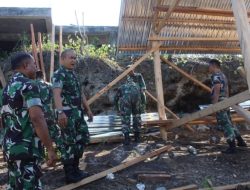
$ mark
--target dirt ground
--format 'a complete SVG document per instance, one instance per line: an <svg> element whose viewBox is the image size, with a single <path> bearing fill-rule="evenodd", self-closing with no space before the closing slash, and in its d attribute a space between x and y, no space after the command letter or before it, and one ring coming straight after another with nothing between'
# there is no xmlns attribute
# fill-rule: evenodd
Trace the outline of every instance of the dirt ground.
<svg viewBox="0 0 250 190"><path fill-rule="evenodd" d="M145 190L154 190L162 188L161 190L193 184L197 185L201 188L209 187L210 185L217 186L250 181L250 148L238 148L236 155L224 155L219 152L227 147L223 138L219 144L209 144L210 132L200 133L191 133L187 132L180 134L170 133L168 142L163 142L160 138L152 137L145 137L142 143L132 145L128 148L124 148L121 143L107 143L91 145L87 148L83 156L85 159L81 160L81 167L86 166L86 170L92 175L115 166L125 161L133 159L138 156L144 154L168 144L173 145L174 149L171 153L164 153L158 156L123 170L114 174L114 179L110 179L104 178L77 189L92 190L136 190L138 182L145 184ZM45 168L42 180L47 190L54 189L64 185L64 175L62 167L59 162L56 168ZM138 173L158 173L165 173L171 176L170 179L162 181L149 180L145 181L139 181L137 177ZM6 185L7 179L7 171L6 167L0 167L0 189ZM190 145L194 146L198 153L195 155L189 152L187 147ZM250 147L250 136L249 132L244 132L243 138L248 142Z"/></svg>

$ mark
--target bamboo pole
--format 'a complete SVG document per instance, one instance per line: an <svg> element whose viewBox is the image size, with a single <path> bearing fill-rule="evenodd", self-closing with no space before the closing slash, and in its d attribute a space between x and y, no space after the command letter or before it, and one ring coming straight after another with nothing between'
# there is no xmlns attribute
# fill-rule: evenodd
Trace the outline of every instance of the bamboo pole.
<svg viewBox="0 0 250 190"><path fill-rule="evenodd" d="M43 56L43 51L42 40L42 36L40 32L38 34L38 40L39 54L41 68L41 72L42 70L44 77L45 82L46 80L46 75L44 63Z"/></svg>
<svg viewBox="0 0 250 190"><path fill-rule="evenodd" d="M40 69L39 60L38 59L37 50L35 37L34 28L33 24L30 24L31 34L32 48L32 53L35 60L35 62L37 66L38 69Z"/></svg>
<svg viewBox="0 0 250 190"><path fill-rule="evenodd" d="M59 37L59 63L61 63L61 55L63 47L63 43L61 42L63 41L62 38L63 28L64 27L60 26Z"/></svg>
<svg viewBox="0 0 250 190"><path fill-rule="evenodd" d="M50 80L51 82L51 78L54 72L54 55L55 45L54 47L55 41L55 25L52 25L51 41L51 53L50 68Z"/></svg>

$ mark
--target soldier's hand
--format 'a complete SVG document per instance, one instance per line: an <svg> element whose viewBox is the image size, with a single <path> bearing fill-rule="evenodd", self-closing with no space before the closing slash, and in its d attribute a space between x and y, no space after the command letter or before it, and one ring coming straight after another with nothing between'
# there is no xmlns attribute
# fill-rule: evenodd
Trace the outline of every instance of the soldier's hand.
<svg viewBox="0 0 250 190"><path fill-rule="evenodd" d="M54 149L52 148L50 149L48 149L48 158L47 165L50 167L55 165L57 158L57 156Z"/></svg>
<svg viewBox="0 0 250 190"><path fill-rule="evenodd" d="M88 122L92 122L93 120L93 114L90 109L87 113L88 117Z"/></svg>
<svg viewBox="0 0 250 190"><path fill-rule="evenodd" d="M68 119L65 113L62 113L58 115L58 124L61 128L65 128L67 126L68 120Z"/></svg>

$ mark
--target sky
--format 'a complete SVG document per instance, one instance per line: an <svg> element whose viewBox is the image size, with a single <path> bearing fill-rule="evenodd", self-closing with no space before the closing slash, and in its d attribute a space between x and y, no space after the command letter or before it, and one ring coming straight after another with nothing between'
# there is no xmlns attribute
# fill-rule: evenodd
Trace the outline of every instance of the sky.
<svg viewBox="0 0 250 190"><path fill-rule="evenodd" d="M77 12L79 24L83 24L83 14L84 16L84 25L89 26L118 26L119 18L120 6L121 0L0 0L0 7L52 7L52 15L53 23L57 25L65 25L76 24L76 19L75 12Z"/></svg>

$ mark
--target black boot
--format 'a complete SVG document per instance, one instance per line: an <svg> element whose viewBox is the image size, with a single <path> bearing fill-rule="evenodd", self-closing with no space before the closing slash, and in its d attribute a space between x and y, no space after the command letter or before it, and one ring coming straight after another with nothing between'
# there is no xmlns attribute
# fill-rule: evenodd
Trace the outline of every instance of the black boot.
<svg viewBox="0 0 250 190"><path fill-rule="evenodd" d="M134 138L136 143L139 143L141 139L140 136L140 132L135 132L134 134Z"/></svg>
<svg viewBox="0 0 250 190"><path fill-rule="evenodd" d="M222 153L227 154L234 154L236 151L236 147L235 140L228 140L227 142L229 146L229 148L224 151L222 151Z"/></svg>
<svg viewBox="0 0 250 190"><path fill-rule="evenodd" d="M130 143L130 138L129 133L124 133L124 140L123 144L125 145L129 145Z"/></svg>
<svg viewBox="0 0 250 190"><path fill-rule="evenodd" d="M238 142L237 145L240 147L247 147L247 144L246 143L241 136L240 136L236 137L236 138Z"/></svg>
<svg viewBox="0 0 250 190"><path fill-rule="evenodd" d="M74 169L77 176L80 176L78 177L82 179L87 177L90 175L88 173L79 169L79 160L81 159L76 157L74 160Z"/></svg>
<svg viewBox="0 0 250 190"><path fill-rule="evenodd" d="M74 162L70 163L69 162L64 164L65 178L67 184L71 183L75 183L81 180L83 178L81 178L76 174L73 163Z"/></svg>

